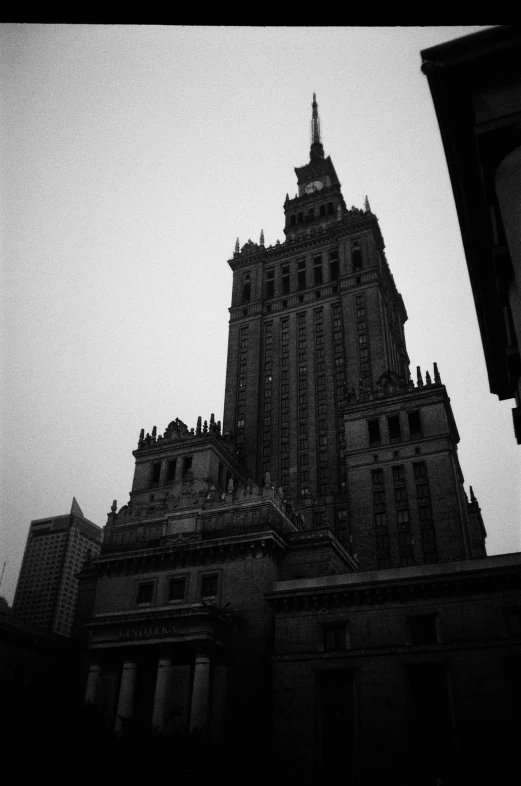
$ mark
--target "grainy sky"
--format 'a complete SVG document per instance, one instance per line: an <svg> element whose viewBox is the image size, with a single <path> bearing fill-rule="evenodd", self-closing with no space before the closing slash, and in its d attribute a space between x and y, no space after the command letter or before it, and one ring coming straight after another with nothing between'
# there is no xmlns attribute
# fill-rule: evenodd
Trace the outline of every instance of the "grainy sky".
<svg viewBox="0 0 521 786"><path fill-rule="evenodd" d="M5 25L0 28L3 82L2 141L3 315L2 328L3 403L1 563L7 561L1 593L12 601L30 520L68 512L74 494L87 517L103 526L113 499L126 503L133 478L133 456L140 428L163 430L175 416L194 426L197 416L222 418L231 280L228 264L237 238L258 240L263 228L267 246L283 239L283 202L297 191L293 169L308 160L312 92L317 93L326 156L331 154L347 204L361 207L366 193L383 232L388 260L409 314L406 333L412 369L437 361L452 402L461 437L459 453L467 490L471 483L483 510L490 554L520 550L520 451L513 436L511 406L490 394L478 328L446 164L427 82L420 70L420 49L481 29L477 27L279 28Z"/></svg>

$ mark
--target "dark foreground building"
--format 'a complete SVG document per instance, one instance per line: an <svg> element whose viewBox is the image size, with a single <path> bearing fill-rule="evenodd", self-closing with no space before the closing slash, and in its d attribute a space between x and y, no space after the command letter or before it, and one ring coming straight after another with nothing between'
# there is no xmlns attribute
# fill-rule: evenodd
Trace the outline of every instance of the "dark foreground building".
<svg viewBox="0 0 521 786"><path fill-rule="evenodd" d="M285 242L268 248L248 241L232 258L233 285L223 430L213 417L191 429L177 418L161 434L140 432L130 500L120 509L114 501L105 529L101 554L83 566L75 635L88 634L86 697L107 730L137 740L134 753L147 737L175 747L182 739L197 741L201 755L192 767L207 766L203 782L231 783L453 784L502 781L500 773L511 764L520 727L521 685L521 554L486 558L484 525L474 493L467 499L457 452L458 434L447 393L436 367L411 379L403 328L407 313L388 267L378 223L366 200L364 210L346 207L333 163L324 155L314 99L310 163L296 169L299 194L285 202ZM196 777L189 766L175 775L181 783ZM148 777L160 779L150 755Z"/></svg>
<svg viewBox="0 0 521 786"><path fill-rule="evenodd" d="M491 391L501 399L515 398L513 422L517 442L521 443L521 61L521 27L498 26L433 47L422 51L422 69L427 76L439 124L456 206L481 335Z"/></svg>

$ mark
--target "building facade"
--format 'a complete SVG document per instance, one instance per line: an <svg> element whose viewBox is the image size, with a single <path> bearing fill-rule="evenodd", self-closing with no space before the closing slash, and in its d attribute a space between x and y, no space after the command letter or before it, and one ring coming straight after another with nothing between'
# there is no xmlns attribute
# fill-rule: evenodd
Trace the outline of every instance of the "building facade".
<svg viewBox="0 0 521 786"><path fill-rule="evenodd" d="M324 156L314 98L310 163L297 169L298 195L285 203L285 242L269 248L249 242L232 257L233 285L223 428L213 417L190 429L177 418L161 433L140 431L130 500L119 509L115 500L108 516L101 553L84 564L80 577L75 633L89 641L85 701L97 707L105 727L123 735L137 729L169 737L194 734L203 745L230 751L222 770L211 772L216 782L252 782L390 784L462 784L461 772L482 772L510 754L521 703L521 556L486 558L486 533L475 494L466 495L457 453L459 437L446 390L437 368L411 379L403 329L407 314L386 262L382 237L367 200L363 210L346 208L332 162Z"/></svg>
<svg viewBox="0 0 521 786"><path fill-rule="evenodd" d="M78 590L78 582L76 577L89 551L94 557L100 553L102 529L84 517L77 501L73 499L70 514L31 521L13 605L13 615L19 620L63 636L69 636L72 630Z"/></svg>

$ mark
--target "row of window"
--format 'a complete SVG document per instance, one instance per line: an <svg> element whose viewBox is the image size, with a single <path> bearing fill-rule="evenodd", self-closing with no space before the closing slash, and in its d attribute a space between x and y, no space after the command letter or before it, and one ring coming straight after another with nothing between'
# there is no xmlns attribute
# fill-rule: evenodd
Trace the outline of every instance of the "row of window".
<svg viewBox="0 0 521 786"><path fill-rule="evenodd" d="M237 447L240 455L242 450L244 441L244 418L246 393L245 389L246 381L246 370L248 351L248 325L244 325L240 327L239 342L239 374L237 398Z"/></svg>
<svg viewBox="0 0 521 786"><path fill-rule="evenodd" d="M272 403L272 383L273 379L272 375L273 353L273 325L271 322L264 325L264 364L265 370L263 396L263 420L262 443L262 472L264 477L271 470L271 425Z"/></svg>
<svg viewBox="0 0 521 786"><path fill-rule="evenodd" d="M413 547L406 480L405 467L401 465L392 467L392 475L394 495L394 507L396 514L396 524L398 532L398 543L401 567L414 565ZM417 502L420 524L423 563L430 564L437 561L436 543L426 466L425 462L413 463ZM392 567L391 557L386 494L383 469L372 470L373 501L376 532L377 565L380 570Z"/></svg>
<svg viewBox="0 0 521 786"><path fill-rule="evenodd" d="M297 315L298 336L298 352L299 372L297 385L298 405L298 421L299 433L303 435L307 433L308 424L307 421L308 416L307 401L307 373L300 373L302 369L307 369L307 344L306 313L301 313ZM308 461L308 452L303 450L301 442L299 447L298 466L298 480L299 494L300 498L306 498L310 494L309 479L309 471L307 467Z"/></svg>
<svg viewBox="0 0 521 786"><path fill-rule="evenodd" d="M319 206L316 212L314 207L309 207L307 211L299 211L295 213L289 214L289 226L293 226L314 221L317 218L325 217L329 215L334 215L335 211L334 202L330 201Z"/></svg>
<svg viewBox="0 0 521 786"><path fill-rule="evenodd" d="M151 464L149 487L152 488L167 484L171 484L176 480L176 476L178 463L178 459L176 458L163 462L155 462ZM192 467L193 456L186 456L179 460L182 467L181 475L183 478Z"/></svg>
<svg viewBox="0 0 521 786"><path fill-rule="evenodd" d="M430 646L442 643L441 626L438 614L434 613L418 614L406 617L405 643L409 646ZM352 645L348 621L328 623L322 625L322 645L324 651L329 652L351 649ZM502 609L504 620L505 633L513 638L521 638L521 606L510 606Z"/></svg>
<svg viewBox="0 0 521 786"><path fill-rule="evenodd" d="M387 426L388 444L396 444L407 438L402 430L400 414L385 417L385 422ZM381 418L367 420L369 447L375 447L381 445L383 440L382 439ZM409 439L419 439L422 435L421 417L419 411L412 411L407 413L407 422Z"/></svg>
<svg viewBox="0 0 521 786"><path fill-rule="evenodd" d="M410 646L427 646L441 643L440 628L438 615L433 613L410 616L406 618L406 644ZM347 621L322 624L322 638L323 650L327 652L347 650L352 647L349 625Z"/></svg>
<svg viewBox="0 0 521 786"><path fill-rule="evenodd" d="M280 280L276 292L276 272L274 267L265 271L264 291L266 299L271 299L278 295L287 295L294 291L301 291L311 286L318 286L325 282L323 259L323 255L316 255L312 261L312 281L308 273L306 259L298 260L294 263L289 262L282 265L280 269ZM334 249L328 252L328 282L338 281L339 273L339 266L338 249ZM242 279L242 303L249 303L252 298L251 272L244 272ZM295 276L292 283L292 268Z"/></svg>
<svg viewBox="0 0 521 786"><path fill-rule="evenodd" d="M365 294L358 294L356 298L357 332L358 332L359 369L360 387L367 388L371 387L371 372L369 352L366 313Z"/></svg>
<svg viewBox="0 0 521 786"><path fill-rule="evenodd" d="M186 601L188 585L188 576L173 576L168 581L167 593L165 598L166 602L182 602ZM199 580L198 596L200 600L214 600L217 598L219 586L219 574L215 573L201 574ZM151 606L155 601L154 596L156 592L156 581L142 581L138 583L136 602L138 606Z"/></svg>

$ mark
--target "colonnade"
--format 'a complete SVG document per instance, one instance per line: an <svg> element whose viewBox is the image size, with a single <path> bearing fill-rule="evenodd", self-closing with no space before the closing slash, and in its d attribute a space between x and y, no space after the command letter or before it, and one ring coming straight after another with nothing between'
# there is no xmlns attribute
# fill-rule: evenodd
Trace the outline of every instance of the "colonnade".
<svg viewBox="0 0 521 786"><path fill-rule="evenodd" d="M212 663L212 650L206 646L197 646L194 652L192 685L189 718L189 732L197 731L205 734L210 731L210 707L212 707L211 734L214 739L218 737L221 729L226 699L226 665L220 662ZM152 716L152 726L161 732L164 728L168 708L172 698L173 680L176 664L173 648L166 648L161 651L158 661ZM117 707L115 727L116 732L121 733L126 719L132 719L134 709L138 666L138 658L133 654L125 658L122 668ZM95 660L90 665L86 686L85 703L95 704L99 678L102 668L101 663Z"/></svg>

